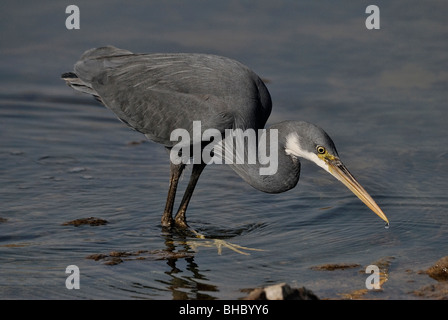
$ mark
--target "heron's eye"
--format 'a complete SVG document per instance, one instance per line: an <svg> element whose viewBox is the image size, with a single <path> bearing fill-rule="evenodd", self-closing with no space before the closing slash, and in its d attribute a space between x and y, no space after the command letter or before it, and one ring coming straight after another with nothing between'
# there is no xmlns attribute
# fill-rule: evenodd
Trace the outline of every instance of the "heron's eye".
<svg viewBox="0 0 448 320"><path fill-rule="evenodd" d="M316 149L319 154L325 154L326 150L325 147L321 146L317 146L317 147Z"/></svg>

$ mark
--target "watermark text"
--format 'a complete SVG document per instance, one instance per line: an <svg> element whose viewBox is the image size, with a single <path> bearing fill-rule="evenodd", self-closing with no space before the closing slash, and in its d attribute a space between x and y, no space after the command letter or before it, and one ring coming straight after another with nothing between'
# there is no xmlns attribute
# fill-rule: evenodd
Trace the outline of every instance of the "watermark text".
<svg viewBox="0 0 448 320"><path fill-rule="evenodd" d="M202 131L201 121L193 121L191 133L187 130L182 128L176 129L171 132L170 140L178 142L171 148L170 155L170 159L173 164L198 164L202 163L209 164L239 164L260 165L259 170L260 175L272 175L276 173L278 168L278 129L272 129L268 130L264 129L255 130L250 128L243 131L242 129L225 129L224 135L217 129L209 128Z"/></svg>

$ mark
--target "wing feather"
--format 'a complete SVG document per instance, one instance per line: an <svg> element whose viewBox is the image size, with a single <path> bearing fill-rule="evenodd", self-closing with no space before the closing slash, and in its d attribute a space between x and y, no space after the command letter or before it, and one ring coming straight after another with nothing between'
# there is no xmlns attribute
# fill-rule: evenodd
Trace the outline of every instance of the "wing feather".
<svg viewBox="0 0 448 320"><path fill-rule="evenodd" d="M239 62L227 58L205 54L134 54L129 51L109 46L86 51L75 65L74 71L81 83L87 87L83 91L93 93L124 122L136 130L143 133L156 142L169 146L173 144L170 140L170 134L174 129L183 128L191 132L193 121L201 121L202 129L214 128L223 132L227 128L256 128L263 127L271 111L271 103L269 94L258 76Z"/></svg>

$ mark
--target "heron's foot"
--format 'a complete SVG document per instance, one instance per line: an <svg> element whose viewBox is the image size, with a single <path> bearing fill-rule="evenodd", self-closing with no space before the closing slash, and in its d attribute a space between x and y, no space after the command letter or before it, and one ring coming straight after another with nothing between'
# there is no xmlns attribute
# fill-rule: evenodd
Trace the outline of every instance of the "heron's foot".
<svg viewBox="0 0 448 320"><path fill-rule="evenodd" d="M192 229L189 230L194 233L197 239L201 239L199 240L187 241L188 246L192 249L195 250L200 247L216 247L220 256L223 248L227 248L240 254L246 255L250 255L250 253L244 251L265 251L261 249L259 249L246 247L231 243L227 241L220 239L207 238L202 234L199 233Z"/></svg>
<svg viewBox="0 0 448 320"><path fill-rule="evenodd" d="M182 229L188 229L190 228L186 222L186 218L185 220L184 216L176 216L174 220L174 224L175 228Z"/></svg>
<svg viewBox="0 0 448 320"><path fill-rule="evenodd" d="M189 229L189 227L185 219L184 219L177 217L174 219L170 216L172 215L165 215L165 213L162 217L161 222L162 227L168 229L175 228L181 230Z"/></svg>
<svg viewBox="0 0 448 320"><path fill-rule="evenodd" d="M173 220L171 219L162 219L161 222L162 227L165 228L171 228L171 227L173 224Z"/></svg>

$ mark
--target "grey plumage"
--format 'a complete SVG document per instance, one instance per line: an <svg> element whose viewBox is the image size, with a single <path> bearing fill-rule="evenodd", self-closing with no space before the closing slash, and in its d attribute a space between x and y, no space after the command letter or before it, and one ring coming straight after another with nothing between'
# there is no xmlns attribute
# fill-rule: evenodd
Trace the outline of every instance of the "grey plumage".
<svg viewBox="0 0 448 320"><path fill-rule="evenodd" d="M202 121L202 129L215 128L223 131L227 128L262 128L266 122L271 110L271 101L268 91L259 77L246 67L232 59L203 54L136 54L109 46L87 51L75 65L74 72L87 87L94 91L94 95L101 97L101 101L109 108L124 122L134 129L144 134L150 139L168 147L174 145L169 136L174 129L183 128L191 132L193 120ZM73 87L78 90L89 93L84 87ZM75 82L70 78L66 79L70 85Z"/></svg>
<svg viewBox="0 0 448 320"><path fill-rule="evenodd" d="M92 95L115 113L119 119L135 130L144 134L150 140L162 144L169 149L176 143L170 140L171 131L181 128L187 130L192 135L192 121L201 121L201 131L211 128L216 129L224 135L225 129L263 129L271 112L272 105L270 95L263 81L246 66L232 59L208 54L134 54L129 51L109 46L86 51L74 67L74 72L65 73L61 76L73 89ZM295 121L285 121L269 127L278 130L278 171L271 175L259 175L260 163L250 164L231 164L232 168L249 184L262 191L272 193L283 192L295 187L299 179L300 169L299 157L304 157L325 168L328 163L338 158L334 144L330 138L323 130L312 124ZM171 163L170 186L166 205L162 220L163 226L186 226L185 213L193 191L205 164L194 164L191 178L174 221L171 216L178 179L185 165L175 165ZM331 158L326 159L318 156L318 146L325 148Z"/></svg>

